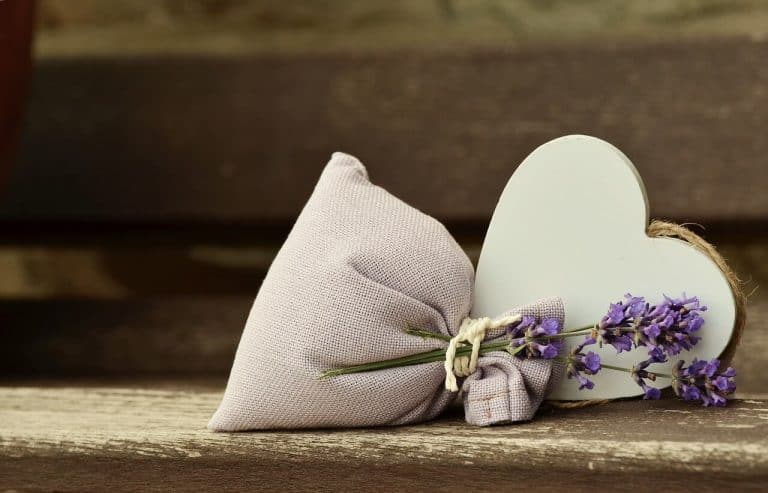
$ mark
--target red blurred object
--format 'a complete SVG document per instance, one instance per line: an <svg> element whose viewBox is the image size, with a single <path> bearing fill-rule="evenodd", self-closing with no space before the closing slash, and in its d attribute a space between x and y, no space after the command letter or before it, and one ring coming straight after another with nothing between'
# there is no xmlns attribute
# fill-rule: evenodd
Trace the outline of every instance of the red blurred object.
<svg viewBox="0 0 768 493"><path fill-rule="evenodd" d="M4 184L10 168L17 139L19 135L21 119L31 60L31 50L35 2L31 0L0 0L0 185Z"/></svg>

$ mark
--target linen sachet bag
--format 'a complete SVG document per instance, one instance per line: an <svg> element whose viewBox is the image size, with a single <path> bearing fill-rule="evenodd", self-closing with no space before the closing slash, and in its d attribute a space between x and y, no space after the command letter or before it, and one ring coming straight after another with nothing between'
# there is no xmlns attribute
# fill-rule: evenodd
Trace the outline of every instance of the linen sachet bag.
<svg viewBox="0 0 768 493"><path fill-rule="evenodd" d="M370 182L365 167L353 156L335 152L322 174L314 191L269 270L250 311L221 404L208 425L212 431L322 427L351 427L416 423L437 417L454 400L456 393L446 389L446 370L443 361L319 379L324 370L395 358L446 347L447 342L405 334L404 328L413 327L455 337L472 306L474 270L468 258L442 224L398 199ZM459 381L468 423L486 425L531 419L549 389L555 385L563 372L562 364L545 359L521 359L499 350L476 359L477 370ZM564 320L563 307L559 299L546 299L507 313ZM485 333L485 341L506 337L503 328ZM507 314L483 314L492 317Z"/></svg>

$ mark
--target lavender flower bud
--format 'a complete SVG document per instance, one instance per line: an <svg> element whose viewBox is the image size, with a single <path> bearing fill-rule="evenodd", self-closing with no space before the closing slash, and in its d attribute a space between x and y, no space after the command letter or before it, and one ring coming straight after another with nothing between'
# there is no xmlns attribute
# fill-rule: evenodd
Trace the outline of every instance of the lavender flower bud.
<svg viewBox="0 0 768 493"><path fill-rule="evenodd" d="M601 368L601 361L599 355L591 351L583 354L583 347L596 343L595 338L587 337L583 342L572 350L567 360L566 373L568 378L574 378L578 380L579 384L579 391L585 388L590 389L594 388L594 383L582 374L593 375L598 373Z"/></svg>
<svg viewBox="0 0 768 493"><path fill-rule="evenodd" d="M597 326L597 339L602 347L603 344L611 344L619 353L631 350L633 341L629 334L632 330L631 327L635 318L642 317L647 307L647 305L642 297L634 297L627 293L623 302L614 303L610 304L608 312L601 320Z"/></svg>
<svg viewBox="0 0 768 493"><path fill-rule="evenodd" d="M649 358L633 366L631 373L633 380L644 390L644 399L658 400L661 396L660 390L650 386L646 383L646 379L654 382L657 376L653 373L645 370L650 364L666 362L667 358L663 351L657 347L653 347L649 352Z"/></svg>
<svg viewBox="0 0 768 493"><path fill-rule="evenodd" d="M679 361L673 372L673 389L677 395L685 400L701 400L704 406L716 406L721 407L726 405L726 396L732 394L736 389L736 385L733 379L737 374L732 367L718 373L720 362L716 358L710 361L694 359L688 367L684 367L684 361Z"/></svg>
<svg viewBox="0 0 768 493"><path fill-rule="evenodd" d="M534 316L523 316L519 323L507 327L507 333L512 340L509 351L519 357L550 359L557 357L562 347L562 341L548 338L551 336L558 334L562 328L560 323L557 319L551 318L544 319L539 324ZM518 349L522 346L526 347L523 349Z"/></svg>

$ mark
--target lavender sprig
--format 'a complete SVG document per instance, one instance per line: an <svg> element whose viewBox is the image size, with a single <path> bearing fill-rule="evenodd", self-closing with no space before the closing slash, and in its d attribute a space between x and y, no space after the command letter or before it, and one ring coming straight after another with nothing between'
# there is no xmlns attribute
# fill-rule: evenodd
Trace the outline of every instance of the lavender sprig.
<svg viewBox="0 0 768 493"><path fill-rule="evenodd" d="M720 362L717 358L710 361L694 359L689 366L685 367L683 361L679 361L673 371L673 380L672 387L676 395L686 400L701 400L705 407L710 406L722 407L726 405L726 396L732 394L736 389L736 385L733 379L737 374L731 366L719 373Z"/></svg>
<svg viewBox="0 0 768 493"><path fill-rule="evenodd" d="M629 294L626 294L624 302L611 303L607 313L601 320L597 326L597 340L602 348L602 344L610 344L620 353L623 351L629 351L632 347L633 339L629 336L629 332L628 328L633 327L636 319L642 316L646 309L646 304L643 298L637 297L633 297Z"/></svg>
<svg viewBox="0 0 768 493"><path fill-rule="evenodd" d="M583 348L596 342L593 338L589 337L571 351L566 361L566 373L568 378L575 378L579 383L579 390L594 388L594 382L585 377L583 374L590 375L595 375L601 370L601 361L599 355L591 351L583 354Z"/></svg>
<svg viewBox="0 0 768 493"><path fill-rule="evenodd" d="M559 321L552 318L539 320L531 316L524 316L517 322L505 328L508 338L484 343L479 347L479 355L497 351L505 351L517 358L557 359L565 363L567 376L578 381L580 390L594 388L594 382L587 377L605 369L627 372L643 390L645 399L660 399L660 390L647 384L658 377L672 379L672 386L676 394L686 400L701 400L705 406L724 406L726 397L735 391L735 372L732 367L718 373L719 360L701 361L695 359L687 368L681 360L671 375L650 371L651 364L667 362L667 357L691 349L701 339L697 334L705 321L700 313L708 309L695 297L665 298L659 305L651 306L644 298L626 294L623 301L610 304L608 312L597 324L564 332ZM445 360L446 349L437 349L404 357L323 371L321 378ZM596 343L612 345L619 353L643 346L649 349L648 358L629 369L602 363L599 355L591 351L584 352L585 347ZM586 336L565 358L558 357L565 337ZM448 342L451 336L408 327L405 333ZM472 352L472 346L464 345L457 348L456 357L467 356Z"/></svg>
<svg viewBox="0 0 768 493"><path fill-rule="evenodd" d="M522 317L520 321L507 327L506 331L518 337L483 343L478 351L480 355L496 351L504 351L517 358L539 358L550 359L556 357L558 353L553 353L552 347L559 350L562 338L581 336L592 332L592 328L585 328L574 331L561 332L561 325L558 320L553 318L538 320L532 317ZM446 350L443 348L391 359L332 369L324 370L319 377L326 378L349 374L365 372L397 367L423 364L445 360ZM410 335L449 342L451 337L444 334L408 327L404 332ZM456 351L457 357L470 355L472 350L471 346L459 346Z"/></svg>
<svg viewBox="0 0 768 493"><path fill-rule="evenodd" d="M683 360L678 361L671 375L647 370L651 364L667 362L667 356L658 348L653 348L649 353L649 358L628 369L607 365L601 365L605 368L629 372L632 378L644 390L644 399L658 399L662 396L659 389L649 386L645 380L655 381L657 377L668 378L672 380L672 388L677 396L685 400L693 401L700 400L705 407L711 406L720 407L725 406L727 402L727 396L735 392L736 386L734 379L736 372L732 367L727 367L723 372L719 371L720 362L717 358L709 361L694 359L687 368Z"/></svg>
<svg viewBox="0 0 768 493"><path fill-rule="evenodd" d="M647 314L648 324L642 332L642 338L646 341L646 345L659 347L669 355L677 355L683 350L690 350L700 339L696 334L703 325L704 320L700 313L707 310L707 306L702 306L697 297L686 298L684 294L682 298L674 299L664 296L664 302L650 309Z"/></svg>
<svg viewBox="0 0 768 493"><path fill-rule="evenodd" d="M661 391L657 388L649 386L646 382L647 379L655 382L657 374L647 370L648 366L653 363L662 363L667 361L667 357L660 348L654 347L649 352L649 358L633 366L630 372L633 379L644 391L644 399L651 399L656 400L661 398Z"/></svg>
<svg viewBox="0 0 768 493"><path fill-rule="evenodd" d="M643 297L637 297L627 293L623 301L611 304L607 313L596 326L597 339L600 344L610 344L620 353L641 346L661 349L666 355L677 355L683 350L690 350L701 338L694 334L702 327L704 320L700 313L706 310L707 306L702 306L697 297L672 298L665 296L663 302L654 306L649 305Z"/></svg>
<svg viewBox="0 0 768 493"><path fill-rule="evenodd" d="M562 347L562 340L551 337L558 335L562 328L559 320L552 318L543 319L539 324L534 316L523 316L520 321L507 327L506 332L511 339L509 352L519 357L550 359L557 357Z"/></svg>

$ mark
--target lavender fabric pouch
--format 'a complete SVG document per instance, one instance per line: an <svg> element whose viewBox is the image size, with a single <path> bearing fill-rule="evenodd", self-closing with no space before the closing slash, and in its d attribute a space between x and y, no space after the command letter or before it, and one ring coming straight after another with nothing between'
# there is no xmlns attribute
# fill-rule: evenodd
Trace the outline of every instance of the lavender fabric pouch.
<svg viewBox="0 0 768 493"><path fill-rule="evenodd" d="M467 422L480 426L531 419L546 394L562 376L563 364L540 358L517 358L502 350L488 353L479 358L455 358L463 368L457 379L443 361L320 378L327 369L353 366L446 348L448 341L414 336L403 331L410 326L451 338L464 333L466 346L473 337L487 342L506 338L504 323L526 316L563 322L563 306L559 298L547 299L500 314L486 314L497 319L468 320L473 298L474 271L470 261L442 224L369 182L365 167L353 156L335 152L323 172L314 191L274 261L258 293L245 326L223 400L208 425L212 431L323 427L348 427L409 424L432 419L447 408L458 395L447 386L461 391Z"/></svg>

